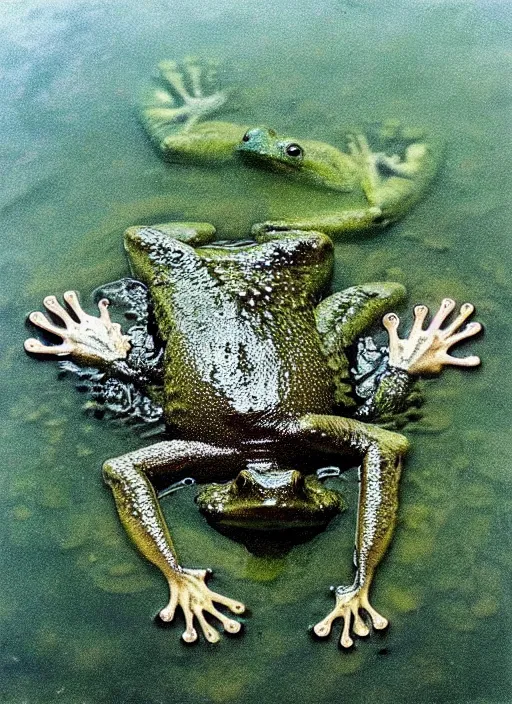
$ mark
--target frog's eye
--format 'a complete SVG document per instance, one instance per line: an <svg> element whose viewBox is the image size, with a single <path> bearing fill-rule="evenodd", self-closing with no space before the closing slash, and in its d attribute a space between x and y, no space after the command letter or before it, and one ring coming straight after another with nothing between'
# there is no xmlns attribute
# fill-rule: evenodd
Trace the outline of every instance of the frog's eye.
<svg viewBox="0 0 512 704"><path fill-rule="evenodd" d="M248 142L250 140L251 136L250 132L247 132L243 135L242 140L244 142Z"/></svg>
<svg viewBox="0 0 512 704"><path fill-rule="evenodd" d="M285 151L286 155L292 157L297 158L303 156L303 151L301 147L296 143L292 143L286 146Z"/></svg>

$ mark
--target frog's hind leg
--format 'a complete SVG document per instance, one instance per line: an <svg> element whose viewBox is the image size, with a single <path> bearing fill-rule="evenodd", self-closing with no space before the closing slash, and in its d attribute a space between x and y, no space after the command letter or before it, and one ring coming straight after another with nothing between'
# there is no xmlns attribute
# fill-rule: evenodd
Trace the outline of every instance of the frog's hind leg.
<svg viewBox="0 0 512 704"><path fill-rule="evenodd" d="M398 155L372 151L364 135L354 135L349 138L349 150L352 156L359 164L362 175L362 186L369 204L382 210L381 224L388 224L398 219L421 197L437 172L441 153L440 145L419 141L411 142L405 147L403 158Z"/></svg>
<svg viewBox="0 0 512 704"><path fill-rule="evenodd" d="M150 92L141 111L141 120L152 141L161 149L165 151L165 141L176 135L188 132L195 124L206 116L218 110L225 102L227 98L226 91L215 90L206 94L204 85L209 86L214 82L214 64L201 65L196 58L186 58L181 67L177 62L168 60L159 64L161 83Z"/></svg>
<svg viewBox="0 0 512 704"><path fill-rule="evenodd" d="M369 629L360 612L365 611L374 628L380 630L387 626L387 619L374 610L369 601L369 591L377 567L384 555L391 540L396 520L398 505L398 489L402 463L408 448L408 442L404 436L372 425L336 416L310 414L299 418L295 433L298 441L317 450L347 456L361 464L358 515L356 530L354 562L356 569L355 581L349 586L338 586L335 590L336 603L334 609L314 627L315 634L321 638L329 635L333 621L338 618L342 618L343 624L340 644L347 649L354 643L350 631L359 636L369 635Z"/></svg>
<svg viewBox="0 0 512 704"><path fill-rule="evenodd" d="M198 636L194 624L196 620L208 641L213 643L219 640L219 632L205 619L205 614L212 616L222 623L225 631L232 634L240 632L241 624L218 610L214 603L222 604L236 614L241 614L246 609L242 603L212 591L206 585L205 580L210 571L203 569L188 569L179 564L171 536L151 480L177 478L183 473L204 476L210 466L210 471L224 472L231 461L237 463L237 451L196 442L174 440L159 443L106 461L103 467L104 478L112 490L120 519L127 533L141 553L161 571L168 581L170 593L169 603L160 611L160 618L167 622L173 620L177 607L181 606L185 619L186 629L182 635L183 640L189 643L196 641Z"/></svg>

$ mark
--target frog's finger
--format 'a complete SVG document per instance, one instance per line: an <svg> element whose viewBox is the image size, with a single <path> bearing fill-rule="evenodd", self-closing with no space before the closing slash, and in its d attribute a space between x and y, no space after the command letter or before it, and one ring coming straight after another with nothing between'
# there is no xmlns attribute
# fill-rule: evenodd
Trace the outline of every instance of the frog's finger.
<svg viewBox="0 0 512 704"><path fill-rule="evenodd" d="M42 354L62 356L69 354L73 351L73 347L68 343L63 343L59 345L48 346L43 344L38 340L34 338L30 338L24 341L24 347L27 352L38 354Z"/></svg>
<svg viewBox="0 0 512 704"><path fill-rule="evenodd" d="M390 358L396 357L400 351L400 342L397 331L400 323L400 318L394 313L389 313L382 318L382 323L388 334L389 346L389 352Z"/></svg>
<svg viewBox="0 0 512 704"><path fill-rule="evenodd" d="M348 606L341 612L341 617L343 620L343 626L341 635L340 640L340 644L345 648L350 648L353 644L353 640L350 635L351 610Z"/></svg>
<svg viewBox="0 0 512 704"><path fill-rule="evenodd" d="M209 590L209 595L212 600L225 606L230 609L233 613L238 614L243 614L246 608L244 604L238 601Z"/></svg>
<svg viewBox="0 0 512 704"><path fill-rule="evenodd" d="M173 620L175 613L176 608L178 604L179 593L179 589L175 586L170 586L170 599L168 605L162 609L159 613L160 618L165 622L169 622Z"/></svg>
<svg viewBox="0 0 512 704"><path fill-rule="evenodd" d="M44 314L38 311L35 311L29 314L29 321L38 327L64 339L67 337L67 329L59 327L50 322L45 316Z"/></svg>
<svg viewBox="0 0 512 704"><path fill-rule="evenodd" d="M462 324L475 310L473 305L469 303L464 303L461 307L459 313L452 323L445 328L442 332L444 337L448 337L458 329L459 329Z"/></svg>
<svg viewBox="0 0 512 704"><path fill-rule="evenodd" d="M234 634L239 632L241 628L240 622L234 620L228 617L217 609L212 604L204 608L207 610L207 611L221 622L226 632Z"/></svg>
<svg viewBox="0 0 512 704"><path fill-rule="evenodd" d="M218 631L208 623L203 613L202 608L199 604L193 604L192 609L200 625L204 635L207 640L211 643L215 643L219 641L220 635Z"/></svg>
<svg viewBox="0 0 512 704"><path fill-rule="evenodd" d="M112 325L110 317L108 310L108 307L110 303L108 299L104 298L99 301L97 305L99 310L100 316L99 314L100 319L104 324L108 325L108 324ZM118 324L113 324L118 326L120 331L121 326Z"/></svg>
<svg viewBox="0 0 512 704"><path fill-rule="evenodd" d="M71 318L71 317L64 307L60 304L55 296L51 295L44 298L43 303L47 310L60 318L66 327L68 327L76 322Z"/></svg>
<svg viewBox="0 0 512 704"><path fill-rule="evenodd" d="M455 344L467 338L475 335L479 333L482 329L482 325L477 322L472 322L467 325L462 331L449 337L445 342L448 348Z"/></svg>
<svg viewBox="0 0 512 704"><path fill-rule="evenodd" d="M363 637L368 635L370 631L369 627L368 627L357 610L353 613L354 619L353 630L355 634L359 636L363 636Z"/></svg>
<svg viewBox="0 0 512 704"><path fill-rule="evenodd" d="M88 317L87 315L80 305L78 297L76 292L72 290L67 291L63 294L63 298L70 307L77 317L80 322L82 322Z"/></svg>
<svg viewBox="0 0 512 704"><path fill-rule="evenodd" d="M441 326L444 321L448 316L452 312L456 305L454 300L449 298L444 298L439 308L426 331L430 333L437 331Z"/></svg>
<svg viewBox="0 0 512 704"><path fill-rule="evenodd" d="M453 366L468 367L473 367L478 366L482 363L480 357L476 356L470 356L462 358L454 357L445 353L440 360L443 364L448 364Z"/></svg>
<svg viewBox="0 0 512 704"><path fill-rule="evenodd" d="M188 56L190 57L185 57L184 64L190 80L192 87L192 92L195 97L202 97L201 76L201 69L197 61L196 57L192 57Z"/></svg>
<svg viewBox="0 0 512 704"><path fill-rule="evenodd" d="M428 313L428 307L424 305L416 305L414 308L414 320L409 336L414 337L418 335L423 329L423 325L426 317Z"/></svg>
<svg viewBox="0 0 512 704"><path fill-rule="evenodd" d="M313 630L316 635L320 637L326 637L330 634L332 626L334 619L338 617L339 613L335 614L333 610L331 613L326 616L323 620L319 622L314 626Z"/></svg>
<svg viewBox="0 0 512 704"><path fill-rule="evenodd" d="M182 639L187 643L191 643L197 641L197 632L193 624L193 614L190 607L190 597L188 591L187 591L181 593L180 604L182 608L185 619L186 628L182 635Z"/></svg>
<svg viewBox="0 0 512 704"><path fill-rule="evenodd" d="M371 605L366 595L361 595L361 607L367 612L371 619L374 628L378 630L382 630L388 626L388 620L374 609Z"/></svg>
<svg viewBox="0 0 512 704"><path fill-rule="evenodd" d="M183 81L183 77L175 61L168 60L160 62L158 66L160 73L163 78L176 92L185 102L190 98L189 94Z"/></svg>

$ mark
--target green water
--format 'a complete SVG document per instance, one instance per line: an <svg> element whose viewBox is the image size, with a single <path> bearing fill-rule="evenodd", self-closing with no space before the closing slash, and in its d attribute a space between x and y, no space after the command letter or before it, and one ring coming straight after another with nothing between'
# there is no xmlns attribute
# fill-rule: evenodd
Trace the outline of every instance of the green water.
<svg viewBox="0 0 512 704"><path fill-rule="evenodd" d="M507 348L510 337L510 77L510 7L506 1L322 0L278 3L267 0L147 1L3 0L0 12L1 187L1 270L2 471L0 475L0 701L8 704L198 703L302 701L315 703L418 702L512 702L510 616L510 385ZM450 370L424 387L428 397L423 422L406 430L415 447L403 476L399 523L392 546L376 577L373 602L391 621L389 632L359 641L355 650L344 654L335 646L340 626L326 643L312 640L306 629L332 608L328 586L350 580L357 486L355 476L344 484L350 508L322 534L281 557L258 557L203 524L187 488L164 504L183 563L215 568L213 588L244 601L250 608L243 636L186 648L179 641L182 625L159 629L152 619L168 598L162 576L135 553L118 522L111 497L99 474L104 459L149 443L138 431L89 416L82 409L85 399L57 375L56 365L30 359L22 352L25 313L41 306L42 296L77 287L85 302L95 286L128 273L120 237L126 225L175 219L212 221L225 236L244 235L252 222L298 211L307 200L315 210L332 204L332 199L233 164L220 171L164 164L152 150L136 120L133 106L158 61L192 53L222 60L222 82L237 87L224 118L238 122L271 125L286 133L337 142L346 128L394 119L425 127L448 143L443 171L426 198L404 221L379 235L337 244L336 287L386 278L405 282L412 301L436 306L444 295L474 302L487 333L465 348L485 360L479 371Z"/></svg>

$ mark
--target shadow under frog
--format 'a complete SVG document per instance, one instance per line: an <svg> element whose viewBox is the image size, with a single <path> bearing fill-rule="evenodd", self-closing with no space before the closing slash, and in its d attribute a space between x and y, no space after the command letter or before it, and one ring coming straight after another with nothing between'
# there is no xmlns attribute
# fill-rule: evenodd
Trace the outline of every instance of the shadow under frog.
<svg viewBox="0 0 512 704"><path fill-rule="evenodd" d="M400 471L409 444L404 436L376 424L404 409L415 376L439 372L447 364L465 367L479 365L479 357L455 358L447 352L452 345L476 334L482 327L474 322L465 325L474 307L465 303L451 322L446 322L456 303L446 298L425 330L426 306L416 306L411 334L405 340L398 337L399 318L390 312L382 319L389 336L389 353L364 401L354 401L346 349L375 321L405 296L401 284L371 283L323 297L332 275L333 243L325 233L296 231L259 233L253 243L234 246L212 244L215 229L209 224L174 223L128 229L124 239L134 276L147 287L128 279L105 287L130 306L136 323L126 334L109 317L107 298L99 300L99 318L85 314L74 291L64 293L65 308L51 295L43 300L49 316L36 311L28 316L34 325L63 339L59 345L46 345L33 338L24 343L28 353L67 356L79 364L99 368L106 379L124 382L157 400L174 438L104 462L103 474L113 493L122 524L141 553L161 570L169 583L170 601L159 613L162 621L171 621L179 604L186 619L185 642L197 640L195 620L210 643L219 640L219 634L204 615L217 618L229 634L240 631L240 623L221 612L215 603L241 615L245 605L208 589L205 580L209 570L181 566L154 489L189 476L206 485L196 498L199 508L212 524L279 529L322 527L342 508L339 493L324 487L314 471L330 457L343 467L360 466L360 490L355 545L355 578L353 584L335 588L336 607L313 628L317 636L327 636L334 619L343 619L341 646L350 647L353 635L369 635L368 616L375 629L385 628L388 621L369 604L369 591L374 573L388 546L396 520ZM145 332L149 304L159 337Z"/></svg>
<svg viewBox="0 0 512 704"><path fill-rule="evenodd" d="M297 139L279 135L273 129L202 119L222 108L229 95L224 91L213 91L206 95L203 83L213 86L207 65L203 66L194 59L187 59L181 67L175 61L164 61L159 66L161 83L150 93L141 113L141 120L152 141L167 160L201 162L210 164L221 163L236 157L257 168L265 168L319 189L339 194L339 205L331 211L325 210L318 214L255 223L251 232L293 229L321 231L333 237L382 227L399 219L422 195L436 173L440 154L439 145L408 138L397 127L391 141L391 149L397 149L399 154L372 151L366 137L361 134L348 136L348 153L321 141ZM361 205L348 204L342 194L356 196Z"/></svg>

